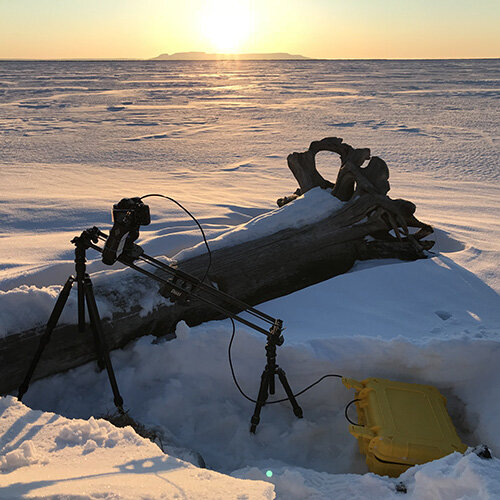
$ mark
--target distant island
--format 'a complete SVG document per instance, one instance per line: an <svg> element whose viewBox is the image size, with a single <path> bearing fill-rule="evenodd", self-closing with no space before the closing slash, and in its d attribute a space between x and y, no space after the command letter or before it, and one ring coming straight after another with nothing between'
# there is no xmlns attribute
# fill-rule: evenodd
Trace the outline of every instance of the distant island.
<svg viewBox="0 0 500 500"><path fill-rule="evenodd" d="M248 54L250 53L236 54L208 53L204 52L180 52L169 55L165 53L151 59L154 60L162 60L185 61L193 60L197 61L212 60L306 60L311 58L299 55L284 53L258 53Z"/></svg>

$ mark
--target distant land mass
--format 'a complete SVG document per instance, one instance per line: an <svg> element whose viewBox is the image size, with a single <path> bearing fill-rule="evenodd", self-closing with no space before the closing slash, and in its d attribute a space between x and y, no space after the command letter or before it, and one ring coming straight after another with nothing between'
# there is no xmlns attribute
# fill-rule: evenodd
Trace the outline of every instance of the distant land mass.
<svg viewBox="0 0 500 500"><path fill-rule="evenodd" d="M238 54L208 53L203 52L180 52L169 55L165 53L151 59L154 60L174 60L178 61L189 60L195 60L199 61L208 60L287 60L296 60L311 59L301 55L299 55L284 53L258 53L248 54L250 53Z"/></svg>

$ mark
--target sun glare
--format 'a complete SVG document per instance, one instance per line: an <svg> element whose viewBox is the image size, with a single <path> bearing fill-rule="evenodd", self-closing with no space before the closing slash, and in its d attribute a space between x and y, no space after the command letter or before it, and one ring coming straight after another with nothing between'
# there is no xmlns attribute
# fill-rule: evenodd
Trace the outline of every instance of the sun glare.
<svg viewBox="0 0 500 500"><path fill-rule="evenodd" d="M235 0L230 1L224 0L214 1L208 3L208 4L201 14L200 22L202 31L210 50L223 53L232 53L240 51L244 48L244 44L249 37L252 31L252 19L251 10L246 2Z"/></svg>

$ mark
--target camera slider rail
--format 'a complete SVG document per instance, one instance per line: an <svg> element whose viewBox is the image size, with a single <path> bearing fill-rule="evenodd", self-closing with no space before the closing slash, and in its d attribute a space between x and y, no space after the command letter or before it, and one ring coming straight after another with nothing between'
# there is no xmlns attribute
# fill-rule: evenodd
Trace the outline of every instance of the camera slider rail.
<svg viewBox="0 0 500 500"><path fill-rule="evenodd" d="M282 334L282 321L271 316L220 290L181 270L175 268L159 260L144 253L143 249L133 242L132 248L126 250L117 260L131 268L163 285L159 293L174 301L185 301L193 298L203 302L224 314L267 336L272 336L279 347L284 341ZM108 236L97 228L96 226L83 232L89 239L88 247L102 253L102 248L96 244L99 240L105 242ZM214 302L214 298L237 310L243 311L271 326L268 330L240 316L232 310ZM147 270L135 264L135 260L149 264L157 270L167 273L170 277L165 277Z"/></svg>

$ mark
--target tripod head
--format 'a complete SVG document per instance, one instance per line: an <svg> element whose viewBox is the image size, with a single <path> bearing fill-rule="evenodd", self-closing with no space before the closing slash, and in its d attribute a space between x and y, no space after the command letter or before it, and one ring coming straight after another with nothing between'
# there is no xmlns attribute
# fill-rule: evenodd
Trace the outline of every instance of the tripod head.
<svg viewBox="0 0 500 500"><path fill-rule="evenodd" d="M94 243L94 244L98 243L99 239L99 229L94 226L93 228L89 228L83 231L79 236L75 236L71 241L77 248L81 247L86 249L91 247L90 243Z"/></svg>
<svg viewBox="0 0 500 500"><path fill-rule="evenodd" d="M271 327L269 331L268 340L273 342L275 345L280 346L284 343L284 338L282 334L283 327L283 323L281 319L276 319L274 323Z"/></svg>

